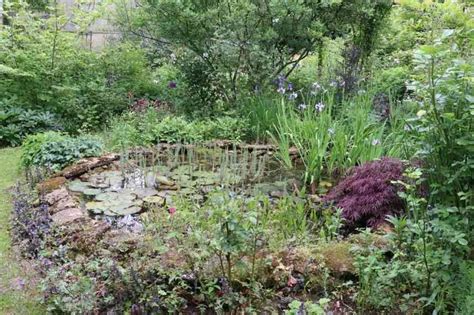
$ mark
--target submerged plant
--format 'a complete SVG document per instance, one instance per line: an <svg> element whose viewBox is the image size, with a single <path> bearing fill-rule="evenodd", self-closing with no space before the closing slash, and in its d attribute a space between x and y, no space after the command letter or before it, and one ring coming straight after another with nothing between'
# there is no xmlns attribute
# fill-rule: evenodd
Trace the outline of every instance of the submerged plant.
<svg viewBox="0 0 474 315"><path fill-rule="evenodd" d="M339 207L343 209L342 216L345 220L347 226L351 229L368 226L371 227L376 227L382 224L386 219L387 215L396 215L401 213L405 208L405 203L402 198L398 195L397 188L392 182L402 179L404 170L404 166L401 160L390 158L383 158L354 168L349 175L336 186L323 200L333 202Z"/></svg>

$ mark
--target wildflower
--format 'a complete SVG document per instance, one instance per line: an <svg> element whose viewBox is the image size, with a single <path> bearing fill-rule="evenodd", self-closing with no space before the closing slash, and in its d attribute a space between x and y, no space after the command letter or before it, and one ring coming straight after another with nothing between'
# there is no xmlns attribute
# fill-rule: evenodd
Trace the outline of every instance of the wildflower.
<svg viewBox="0 0 474 315"><path fill-rule="evenodd" d="M293 84L292 83L288 83L287 89L289 90L287 91L293 91Z"/></svg>
<svg viewBox="0 0 474 315"><path fill-rule="evenodd" d="M292 93L288 96L289 100L295 100L298 96L299 95L295 92Z"/></svg>
<svg viewBox="0 0 474 315"><path fill-rule="evenodd" d="M298 105L298 109L303 110L305 110L307 107L307 105L303 103L302 103Z"/></svg>
<svg viewBox="0 0 474 315"><path fill-rule="evenodd" d="M175 214L176 210L176 208L174 207L170 207L168 210L168 211L171 216Z"/></svg>
<svg viewBox="0 0 474 315"><path fill-rule="evenodd" d="M173 53L170 54L170 59L174 62L175 62L177 58L175 54Z"/></svg>
<svg viewBox="0 0 474 315"><path fill-rule="evenodd" d="M204 52L202 56L205 58L208 58L209 56L207 52L205 52L205 54Z"/></svg>
<svg viewBox="0 0 474 315"><path fill-rule="evenodd" d="M315 91L317 91L317 90L321 89L321 87L319 83L317 82L315 82L311 85L311 89Z"/></svg>
<svg viewBox="0 0 474 315"><path fill-rule="evenodd" d="M168 84L168 88L173 89L175 89L177 86L176 82L172 81L171 80Z"/></svg>
<svg viewBox="0 0 474 315"><path fill-rule="evenodd" d="M323 103L320 102L315 105L315 110L319 112L322 112L325 106Z"/></svg>
<svg viewBox="0 0 474 315"><path fill-rule="evenodd" d="M334 128L329 128L328 131L329 135L334 135L335 131Z"/></svg>
<svg viewBox="0 0 474 315"><path fill-rule="evenodd" d="M338 81L332 80L329 85L332 87L337 87L338 83L336 82Z"/></svg>
<svg viewBox="0 0 474 315"><path fill-rule="evenodd" d="M285 88L281 86L277 89L277 91L278 93L283 94L285 93Z"/></svg>
<svg viewBox="0 0 474 315"><path fill-rule="evenodd" d="M379 139L373 139L372 141L372 145L375 146L382 144L381 143Z"/></svg>

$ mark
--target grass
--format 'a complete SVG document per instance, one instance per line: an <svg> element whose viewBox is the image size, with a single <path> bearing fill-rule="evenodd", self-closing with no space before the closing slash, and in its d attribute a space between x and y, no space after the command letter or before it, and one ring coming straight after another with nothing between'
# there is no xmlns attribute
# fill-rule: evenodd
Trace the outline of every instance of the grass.
<svg viewBox="0 0 474 315"><path fill-rule="evenodd" d="M8 149L0 149L0 250L0 314L42 314L46 313L45 311L37 301L34 280L32 276L33 271L28 262L20 259L12 249L10 236L8 230L12 203L8 192L8 188L15 184L19 174L18 168L20 156L20 149L6 148ZM21 285L24 280L25 285Z"/></svg>

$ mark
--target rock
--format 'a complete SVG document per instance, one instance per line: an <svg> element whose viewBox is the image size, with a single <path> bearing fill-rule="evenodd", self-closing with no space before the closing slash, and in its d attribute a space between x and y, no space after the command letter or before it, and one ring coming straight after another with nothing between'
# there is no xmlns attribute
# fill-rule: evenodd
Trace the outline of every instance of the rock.
<svg viewBox="0 0 474 315"><path fill-rule="evenodd" d="M80 219L84 219L86 216L81 209L77 208L71 208L69 209L63 210L58 212L53 215L52 216L52 220L55 224L60 225L64 225L75 221Z"/></svg>
<svg viewBox="0 0 474 315"><path fill-rule="evenodd" d="M37 189L40 194L46 194L51 192L59 188L66 183L66 178L64 177L53 177L42 182L37 185Z"/></svg>
<svg viewBox="0 0 474 315"><path fill-rule="evenodd" d="M354 259L353 255L351 251L352 244L347 241L341 241L339 242L332 242L322 247L318 248L318 252L326 267L334 274L344 274L346 273L353 274L356 272L354 264Z"/></svg>
<svg viewBox="0 0 474 315"><path fill-rule="evenodd" d="M123 253L127 252L136 248L141 238L139 234L132 233L126 229L118 229L116 230L111 230L107 232L104 236L104 242L109 250L113 251L117 251Z"/></svg>
<svg viewBox="0 0 474 315"><path fill-rule="evenodd" d="M45 200L49 206L53 205L59 201L68 197L69 197L69 194L66 188L62 187L62 188L54 190L44 196L44 202Z"/></svg>

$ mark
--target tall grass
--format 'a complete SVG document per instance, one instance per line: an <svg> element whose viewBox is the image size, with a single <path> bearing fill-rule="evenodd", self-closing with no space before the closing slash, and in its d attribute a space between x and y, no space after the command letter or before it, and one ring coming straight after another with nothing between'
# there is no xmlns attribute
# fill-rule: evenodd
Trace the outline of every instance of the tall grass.
<svg viewBox="0 0 474 315"><path fill-rule="evenodd" d="M372 98L370 94L359 95L338 103L333 93L326 93L318 98L310 97L306 99L306 106L298 106L293 102L281 99L276 111L276 117L273 129L269 131L272 141L279 145L276 156L285 167L289 168L293 166L290 156L290 148L295 147L305 168L304 180L308 184L315 186L325 177L343 173L344 170L356 165L379 158L385 155L398 157L403 155L403 139L399 136L404 125L404 120L390 121L379 121L372 111ZM262 125L268 125L267 121Z"/></svg>

